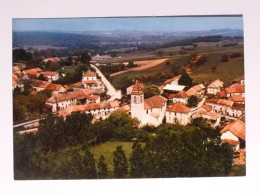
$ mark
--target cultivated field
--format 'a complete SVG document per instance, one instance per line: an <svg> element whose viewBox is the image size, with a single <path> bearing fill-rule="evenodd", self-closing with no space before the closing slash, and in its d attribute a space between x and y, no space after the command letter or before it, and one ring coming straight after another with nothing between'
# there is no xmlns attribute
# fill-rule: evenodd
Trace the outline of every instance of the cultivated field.
<svg viewBox="0 0 260 195"><path fill-rule="evenodd" d="M160 64L166 61L167 60L169 59L167 58L163 58L165 59L148 60L144 61L136 61L133 63L138 65L138 67L137 67L123 71L117 72L110 75L110 77L116 76L117 75L122 74L126 72L133 71L138 71L147 69Z"/></svg>

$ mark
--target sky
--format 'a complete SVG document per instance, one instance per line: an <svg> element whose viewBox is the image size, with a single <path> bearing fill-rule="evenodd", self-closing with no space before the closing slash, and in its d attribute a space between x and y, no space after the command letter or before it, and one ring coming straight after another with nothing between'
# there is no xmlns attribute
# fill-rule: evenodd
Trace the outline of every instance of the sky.
<svg viewBox="0 0 260 195"><path fill-rule="evenodd" d="M157 17L115 18L72 18L48 19L44 18L40 19L13 19L13 31L112 31L114 30L131 31L166 32L183 31L196 31L216 29L223 29L227 28L234 29L243 29L243 20L241 16L205 17Z"/></svg>

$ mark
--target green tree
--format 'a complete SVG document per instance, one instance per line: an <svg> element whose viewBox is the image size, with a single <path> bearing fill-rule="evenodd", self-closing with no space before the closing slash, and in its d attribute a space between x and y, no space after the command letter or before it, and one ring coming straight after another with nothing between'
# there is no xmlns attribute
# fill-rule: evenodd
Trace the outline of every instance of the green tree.
<svg viewBox="0 0 260 195"><path fill-rule="evenodd" d="M225 54L221 56L221 62L227 62L228 60L228 56L229 55Z"/></svg>
<svg viewBox="0 0 260 195"><path fill-rule="evenodd" d="M107 169L107 164L105 163L105 159L103 155L100 155L99 161L98 164L98 170L97 172L98 178L106 178L108 174Z"/></svg>
<svg viewBox="0 0 260 195"><path fill-rule="evenodd" d="M190 107L196 107L198 103L198 98L194 95L193 95L189 97L187 102L187 106Z"/></svg>
<svg viewBox="0 0 260 195"><path fill-rule="evenodd" d="M84 177L90 179L95 179L97 177L97 173L96 171L94 155L91 153L89 149L88 148L85 152L85 155L83 157L84 176L85 175Z"/></svg>
<svg viewBox="0 0 260 195"><path fill-rule="evenodd" d="M143 177L145 172L144 157L144 151L140 143L139 143L135 141L133 144L132 149L132 155L130 159L130 176L134 178L139 178Z"/></svg>
<svg viewBox="0 0 260 195"><path fill-rule="evenodd" d="M113 160L114 166L114 174L115 178L126 178L128 173L128 168L127 159L121 145L119 145L116 147L116 151L113 152L113 156L114 156Z"/></svg>
<svg viewBox="0 0 260 195"><path fill-rule="evenodd" d="M23 61L28 61L32 59L33 57L31 53L32 52L27 52L27 51L21 48L17 49L14 49L13 52L13 60L14 62Z"/></svg>
<svg viewBox="0 0 260 195"><path fill-rule="evenodd" d="M91 57L89 53L90 52L86 52L82 54L81 59L82 62L88 65L91 59Z"/></svg>
<svg viewBox="0 0 260 195"><path fill-rule="evenodd" d="M160 94L159 87L156 85L153 84L151 85L146 86L143 90L145 97L146 98L152 97L153 96L158 95Z"/></svg>
<svg viewBox="0 0 260 195"><path fill-rule="evenodd" d="M182 75L178 81L179 86L180 85L184 85L190 87L192 86L192 77L191 79L188 73L187 75L187 73L184 69Z"/></svg>

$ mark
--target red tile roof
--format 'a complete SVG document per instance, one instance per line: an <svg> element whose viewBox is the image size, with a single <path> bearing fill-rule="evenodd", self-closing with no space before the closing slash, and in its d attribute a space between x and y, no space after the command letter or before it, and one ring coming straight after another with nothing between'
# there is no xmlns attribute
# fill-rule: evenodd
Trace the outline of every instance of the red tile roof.
<svg viewBox="0 0 260 195"><path fill-rule="evenodd" d="M212 107L209 105L203 105L202 108L208 112L212 110Z"/></svg>
<svg viewBox="0 0 260 195"><path fill-rule="evenodd" d="M231 131L233 134L242 139L245 140L245 123L239 119L235 120L237 121L232 122L224 127L221 131L220 133L222 134L223 133L227 131Z"/></svg>
<svg viewBox="0 0 260 195"><path fill-rule="evenodd" d="M54 75L58 72L41 72L42 75L49 76L56 76Z"/></svg>
<svg viewBox="0 0 260 195"><path fill-rule="evenodd" d="M41 72L43 71L39 68L32 68L34 69L29 69L22 71L28 75L28 76L32 77L36 78L34 77L39 77Z"/></svg>
<svg viewBox="0 0 260 195"><path fill-rule="evenodd" d="M177 94L169 94L168 99L173 99L176 95Z"/></svg>
<svg viewBox="0 0 260 195"><path fill-rule="evenodd" d="M86 73L83 73L83 76L86 77L96 77L96 74L95 73L90 71L89 69Z"/></svg>
<svg viewBox="0 0 260 195"><path fill-rule="evenodd" d="M83 92L88 95L94 94L93 93L93 91L92 90L88 88L89 89L84 89Z"/></svg>
<svg viewBox="0 0 260 195"><path fill-rule="evenodd" d="M188 96L183 90L179 92L175 95L174 99L175 98L180 98L184 99L188 98Z"/></svg>
<svg viewBox="0 0 260 195"><path fill-rule="evenodd" d="M86 80L82 82L85 84L96 84L96 80Z"/></svg>
<svg viewBox="0 0 260 195"><path fill-rule="evenodd" d="M95 100L95 101L101 96L97 95L92 95L94 96L91 96L87 99L91 100Z"/></svg>
<svg viewBox="0 0 260 195"><path fill-rule="evenodd" d="M167 99L161 96L153 96L144 100L144 109L157 108L161 108L166 104L164 103L168 100Z"/></svg>
<svg viewBox="0 0 260 195"><path fill-rule="evenodd" d="M188 113L191 109L180 103L177 103L171 106L172 107L167 108L167 111L174 112L184 113Z"/></svg>
<svg viewBox="0 0 260 195"><path fill-rule="evenodd" d="M226 92L225 91L224 89L223 91L219 92L219 97L222 98L226 98L227 96Z"/></svg>
<svg viewBox="0 0 260 195"><path fill-rule="evenodd" d="M244 97L241 95L232 95L231 98L234 102L241 102L245 101L245 97Z"/></svg>
<svg viewBox="0 0 260 195"><path fill-rule="evenodd" d="M234 102L230 100L220 99L208 99L210 100L206 100L206 102L211 103L224 105L228 106L232 106Z"/></svg>
<svg viewBox="0 0 260 195"><path fill-rule="evenodd" d="M48 84L49 86L49 83L45 81L34 79L32 85L34 87L44 88L45 89Z"/></svg>
<svg viewBox="0 0 260 195"><path fill-rule="evenodd" d="M223 87L223 82L218 79L209 84L208 88L216 88Z"/></svg>
<svg viewBox="0 0 260 195"><path fill-rule="evenodd" d="M78 90L74 91L65 93L61 93L53 96L48 99L47 100L46 102L52 103L65 101L75 99L79 100L84 99L86 99L90 97L88 94L84 93L84 91L82 90Z"/></svg>
<svg viewBox="0 0 260 195"><path fill-rule="evenodd" d="M187 96L189 96L196 95L197 91L195 89L191 88L187 91L186 92Z"/></svg>
<svg viewBox="0 0 260 195"><path fill-rule="evenodd" d="M142 86L138 81L137 79L136 82L137 83L135 83L131 94L134 95L142 95L143 94L143 90Z"/></svg>
<svg viewBox="0 0 260 195"><path fill-rule="evenodd" d="M63 85L58 84L54 84L50 83L51 84L47 85L45 89L47 90L54 91L59 91L62 86Z"/></svg>

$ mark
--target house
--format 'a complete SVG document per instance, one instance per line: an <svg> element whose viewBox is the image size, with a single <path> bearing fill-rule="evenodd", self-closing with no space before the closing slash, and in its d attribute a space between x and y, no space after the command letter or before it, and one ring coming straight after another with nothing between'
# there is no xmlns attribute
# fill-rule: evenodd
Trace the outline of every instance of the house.
<svg viewBox="0 0 260 195"><path fill-rule="evenodd" d="M55 84L49 83L45 88L45 90L47 90L51 91L53 95L55 95L61 93L66 92L65 86L64 88L63 86L59 84Z"/></svg>
<svg viewBox="0 0 260 195"><path fill-rule="evenodd" d="M43 60L46 64L48 61L55 63L57 63L61 61L58 57L52 57L50 58L46 58Z"/></svg>
<svg viewBox="0 0 260 195"><path fill-rule="evenodd" d="M55 81L59 79L59 73L57 72L41 72L41 76L42 74L46 79L47 81L51 83L53 81Z"/></svg>
<svg viewBox="0 0 260 195"><path fill-rule="evenodd" d="M146 124L151 125L157 126L161 124L163 119L165 115L167 100L167 99L161 96L153 96L149 98L145 99L144 98L144 93L141 86L138 81L136 81L131 94L131 108L130 112L132 117L136 117L140 122L141 126Z"/></svg>
<svg viewBox="0 0 260 195"><path fill-rule="evenodd" d="M96 56L93 56L91 60L92 60L96 61L109 59L113 58L109 55L101 55L97 54Z"/></svg>
<svg viewBox="0 0 260 195"><path fill-rule="evenodd" d="M188 124L190 116L190 113L191 109L180 103L177 103L167 108L166 113L166 122L169 123L174 124L178 123L182 125L184 125Z"/></svg>
<svg viewBox="0 0 260 195"><path fill-rule="evenodd" d="M245 102L245 97L244 97L241 95L231 95L228 99L234 102L235 103L240 104L244 104Z"/></svg>
<svg viewBox="0 0 260 195"><path fill-rule="evenodd" d="M221 115L218 113L213 112L209 111L204 111L207 110L208 110L208 108L204 109L206 108L201 107L201 110L198 111L197 116L197 117L201 117L207 119L211 122L212 126L215 127L219 125L221 119ZM204 105L207 106L209 105Z"/></svg>
<svg viewBox="0 0 260 195"><path fill-rule="evenodd" d="M86 72L83 71L82 76L82 83L84 86L84 88L88 88L97 86L97 80L96 73L92 72L89 70Z"/></svg>
<svg viewBox="0 0 260 195"><path fill-rule="evenodd" d="M45 81L34 79L32 83L32 86L34 90L38 92L44 90L45 90L45 88L51 83L49 83L46 81Z"/></svg>
<svg viewBox="0 0 260 195"><path fill-rule="evenodd" d="M78 103L81 104L95 103L99 103L100 101L100 96L96 95L93 95L93 93L91 90L88 89L84 90L78 90L70 92L57 94L58 95L54 95L45 101L45 108L48 108L52 110L52 112L56 112L61 110L65 110L67 107L75 105Z"/></svg>
<svg viewBox="0 0 260 195"><path fill-rule="evenodd" d="M166 92L171 93L177 93L183 90L185 87L184 85L169 84L168 84L163 88L164 92L168 93Z"/></svg>
<svg viewBox="0 0 260 195"><path fill-rule="evenodd" d="M69 115L73 112L83 112L92 114L93 117L97 119L100 119L100 117L103 119L107 118L111 113L119 108L119 104L118 100L114 100L114 101L103 102L90 104L80 105L70 106L68 107L64 110L59 111L59 115L65 117Z"/></svg>
<svg viewBox="0 0 260 195"><path fill-rule="evenodd" d="M186 104L188 100L188 96L183 90L181 91L176 94L171 94L169 95L169 99L172 100L173 103L177 103L178 102L184 104Z"/></svg>
<svg viewBox="0 0 260 195"><path fill-rule="evenodd" d="M237 121L232 122L227 125L220 131L221 137L222 142L224 143L226 142L233 146L234 150L237 150L241 148L245 147L245 123L239 119L235 120Z"/></svg>
<svg viewBox="0 0 260 195"><path fill-rule="evenodd" d="M134 84L130 86L126 89L127 95L130 95L132 92L135 84ZM140 86L142 90L146 87L145 86L144 84L139 82L139 86Z"/></svg>
<svg viewBox="0 0 260 195"><path fill-rule="evenodd" d="M212 111L219 113L223 115L225 115L229 112L228 111L232 106L234 102L230 100L218 99L209 99L205 101L205 104L210 106L212 107Z"/></svg>
<svg viewBox="0 0 260 195"><path fill-rule="evenodd" d="M245 112L245 105L243 104L239 104L235 103L232 105L233 106L229 108L227 112L227 115L232 117L239 118L243 116L244 116Z"/></svg>
<svg viewBox="0 0 260 195"><path fill-rule="evenodd" d="M199 84L194 86L193 87L186 91L186 93L189 97L193 95L197 96L198 97L202 97L205 93L205 86L203 84Z"/></svg>
<svg viewBox="0 0 260 195"><path fill-rule="evenodd" d="M233 84L229 87L224 89L224 90L220 92L219 96L222 98L230 98L232 96L239 96L239 95L243 97L245 96L245 87L243 85L236 83L234 84Z"/></svg>
<svg viewBox="0 0 260 195"><path fill-rule="evenodd" d="M245 85L245 81L244 77L240 79L240 84L244 86Z"/></svg>
<svg viewBox="0 0 260 195"><path fill-rule="evenodd" d="M40 68L35 68L31 69L23 70L23 79L29 80L38 78L40 75L42 71Z"/></svg>
<svg viewBox="0 0 260 195"><path fill-rule="evenodd" d="M12 89L15 90L13 89L18 88L23 90L24 85L23 84L19 78L14 74L13 73L12 80Z"/></svg>
<svg viewBox="0 0 260 195"><path fill-rule="evenodd" d="M207 94L211 95L215 95L221 91L221 87L222 88L224 83L218 79L209 84L206 90L207 92Z"/></svg>

